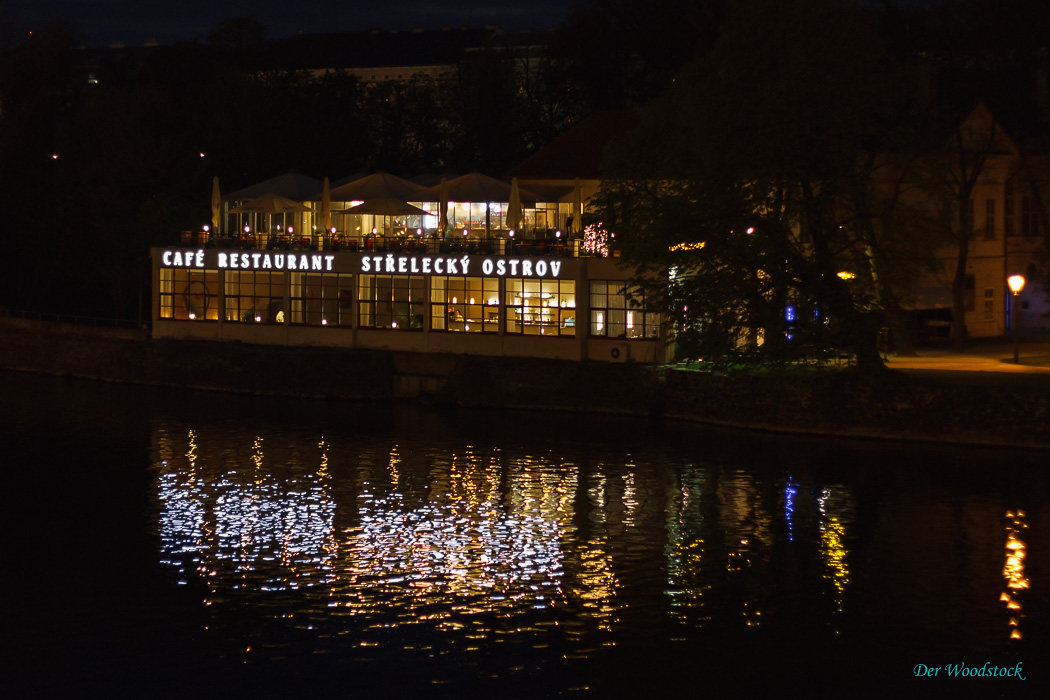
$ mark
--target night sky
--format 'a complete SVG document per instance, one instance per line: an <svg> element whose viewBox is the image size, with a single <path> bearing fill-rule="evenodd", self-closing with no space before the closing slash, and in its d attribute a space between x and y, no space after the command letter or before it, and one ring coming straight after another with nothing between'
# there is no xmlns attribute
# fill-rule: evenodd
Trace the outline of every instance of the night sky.
<svg viewBox="0 0 1050 700"><path fill-rule="evenodd" d="M546 30L564 21L575 5L589 3L579 0L391 0L309 0L302 2L267 0L0 0L1 21L13 24L20 35L50 19L61 18L71 23L81 46L96 47L119 43L129 46L143 45L153 40L161 44L205 38L223 19L233 17L254 17L266 26L270 37L277 38L302 33L357 31L373 28L384 30L497 25L509 31L528 29Z"/></svg>

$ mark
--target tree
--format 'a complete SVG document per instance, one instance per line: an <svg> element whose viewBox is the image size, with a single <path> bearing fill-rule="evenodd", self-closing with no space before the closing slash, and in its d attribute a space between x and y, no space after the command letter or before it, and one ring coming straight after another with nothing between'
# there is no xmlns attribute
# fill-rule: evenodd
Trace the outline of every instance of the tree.
<svg viewBox="0 0 1050 700"><path fill-rule="evenodd" d="M612 156L608 183L601 192L606 224L620 233L626 259L648 271L658 268L674 271L674 280L664 298L678 334L678 347L689 355L749 361L782 361L833 348L850 347L863 369L882 367L877 344L883 317L871 284L874 243L889 248L900 235L887 226L878 231L871 224L886 211L873 212L869 186L879 160L873 156L900 141L884 125L905 122L907 84L886 58L866 16L850 4L834 0L771 2L734 2L712 54L682 70L668 94L649 109L631 146ZM855 275L863 261L865 276ZM877 265L891 264L885 255Z"/></svg>

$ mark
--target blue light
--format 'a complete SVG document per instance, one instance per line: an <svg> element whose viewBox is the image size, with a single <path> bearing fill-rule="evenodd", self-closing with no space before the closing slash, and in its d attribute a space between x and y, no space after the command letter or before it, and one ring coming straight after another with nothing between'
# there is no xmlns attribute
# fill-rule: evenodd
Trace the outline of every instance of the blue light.
<svg viewBox="0 0 1050 700"><path fill-rule="evenodd" d="M785 320L789 322L795 321L795 310L794 306L788 305L785 310Z"/></svg>
<svg viewBox="0 0 1050 700"><path fill-rule="evenodd" d="M789 541L793 541L794 537L793 527L794 505L794 497L797 492L794 484L789 480L785 487L785 516L788 527L788 535Z"/></svg>

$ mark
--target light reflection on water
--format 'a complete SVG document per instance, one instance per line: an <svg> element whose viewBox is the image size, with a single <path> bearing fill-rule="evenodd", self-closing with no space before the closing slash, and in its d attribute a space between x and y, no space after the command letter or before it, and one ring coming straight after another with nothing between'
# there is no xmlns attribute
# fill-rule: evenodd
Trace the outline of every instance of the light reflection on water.
<svg viewBox="0 0 1050 700"><path fill-rule="evenodd" d="M195 696L270 696L327 684L328 689L403 695L542 697L591 689L595 697L636 697L676 691L683 681L765 697L791 683L834 690L891 686L913 693L915 663L1023 663L1037 672L1045 663L1050 615L1050 483L1043 454L792 439L629 420L411 409L226 397L212 407L194 395L18 377L15 388L25 402L0 404L0 431L15 459L4 484L28 507L13 543L16 667L25 670L30 690L59 688L70 697L85 683L123 683L143 696L163 684L176 697L181 679ZM55 424L66 426L61 440L52 439Z"/></svg>
<svg viewBox="0 0 1050 700"><path fill-rule="evenodd" d="M416 670L432 682L453 683L444 662L503 681L518 676L580 678L577 690L593 681L578 668L611 648L701 644L711 654L712 634L729 643L784 654L784 644L817 645L825 654L844 636L860 649L893 640L912 609L923 613L906 624L934 629L950 618L966 652L1016 654L985 633L996 614L988 605L949 591L933 550L925 549L926 561L871 562L949 538L954 522L931 503L940 533L927 544L921 493L897 500L892 491L875 490L892 504L859 522L857 487L763 467L696 463L681 454L654 450L625 454L565 444L546 452L503 443L382 437L347 440L328 435L246 434L238 428L206 429L165 418L152 433L162 561L178 571L178 582L198 592L209 613L208 632L225 641L224 656L253 665L313 652L356 663L384 663L404 652L424 661ZM1016 518L1007 538L1007 606L1018 604L1016 576L1025 552ZM945 547L953 566L971 567L988 552L974 554L964 526L964 542ZM959 651L958 643L920 642L911 633L896 641L904 648ZM886 613L872 602L884 593L892 608L886 630L866 628ZM1012 641L1021 639L1017 612L1011 617ZM882 592L903 580L917 589ZM862 591L853 591L859 570L866 571ZM767 628L766 636L749 637L745 630ZM958 507L976 507L969 494Z"/></svg>

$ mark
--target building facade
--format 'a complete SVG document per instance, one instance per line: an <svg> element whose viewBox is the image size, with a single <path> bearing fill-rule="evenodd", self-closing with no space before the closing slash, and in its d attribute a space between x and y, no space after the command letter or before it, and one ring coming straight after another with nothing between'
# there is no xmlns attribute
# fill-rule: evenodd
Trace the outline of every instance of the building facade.
<svg viewBox="0 0 1050 700"><path fill-rule="evenodd" d="M331 250L235 249L175 247L152 249L153 337L226 341L289 346L321 346L606 362L663 362L666 358L660 314L646 309L629 288L630 271L623 269L616 258L523 254L514 249L503 254L486 254L459 247L433 245L425 249L352 252Z"/></svg>

